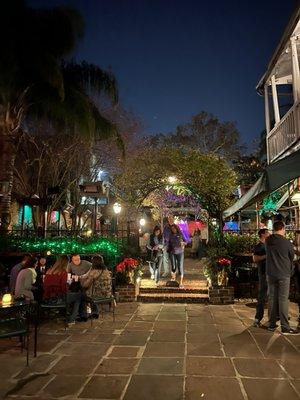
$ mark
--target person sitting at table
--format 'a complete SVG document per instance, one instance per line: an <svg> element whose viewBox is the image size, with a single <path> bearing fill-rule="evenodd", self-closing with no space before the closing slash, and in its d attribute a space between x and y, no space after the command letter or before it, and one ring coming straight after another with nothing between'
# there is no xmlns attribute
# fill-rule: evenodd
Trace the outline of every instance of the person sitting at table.
<svg viewBox="0 0 300 400"><path fill-rule="evenodd" d="M61 302L66 301L68 305L72 305L72 311L68 317L68 321L69 325L74 324L80 313L79 319L86 319L85 313L81 311L81 306L84 301L84 296L81 290L75 291L71 289L75 285L70 284L70 290L68 290L68 275L67 270L69 259L68 261L68 256L64 255L59 257L55 263L46 273L44 278L43 289L44 290L43 297L44 301L53 303L56 301L57 303ZM78 286L80 290L80 284L76 286Z"/></svg>
<svg viewBox="0 0 300 400"><path fill-rule="evenodd" d="M37 260L35 257L29 256L25 262L17 277L15 289L15 298L23 297L27 300L34 300L33 289L34 289L33 285L36 280L36 274L35 269L37 265Z"/></svg>
<svg viewBox="0 0 300 400"><path fill-rule="evenodd" d="M67 271L73 275L82 276L86 274L91 270L92 266L91 262L90 262L86 260L81 260L81 258L79 254L73 254L71 257L71 262L68 264Z"/></svg>
<svg viewBox="0 0 300 400"><path fill-rule="evenodd" d="M104 264L104 260L102 256L98 255L93 257L92 262L92 268L87 275L87 276L81 279L81 283L82 287L86 290L86 294L88 297L91 296L103 297L108 298L112 297L112 280L111 273ZM97 305L93 305L92 314L92 318L98 318L99 314L99 310Z"/></svg>
<svg viewBox="0 0 300 400"><path fill-rule="evenodd" d="M15 294L15 290L17 277L20 271L23 267L26 262L31 256L30 254L25 254L22 259L22 261L17 264L11 269L10 274L10 281L9 283L10 293L14 295Z"/></svg>
<svg viewBox="0 0 300 400"><path fill-rule="evenodd" d="M39 302L42 301L43 297L43 278L46 272L46 265L47 259L43 255L39 255L38 257L38 261L36 269L37 276L36 281L34 285L35 289L34 292L34 296L35 300Z"/></svg>
<svg viewBox="0 0 300 400"><path fill-rule="evenodd" d="M66 295L68 287L67 283L68 273L67 274L68 257L64 255L59 257L52 267L47 271L44 277L43 286L43 300L47 300L51 298L61 298Z"/></svg>

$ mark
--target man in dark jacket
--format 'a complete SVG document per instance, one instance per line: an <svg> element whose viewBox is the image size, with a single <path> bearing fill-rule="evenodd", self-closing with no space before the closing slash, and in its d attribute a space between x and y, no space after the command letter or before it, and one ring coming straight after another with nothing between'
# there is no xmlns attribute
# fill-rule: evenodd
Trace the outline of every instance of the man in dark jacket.
<svg viewBox="0 0 300 400"><path fill-rule="evenodd" d="M266 268L266 255L265 240L269 237L269 233L268 229L264 228L259 230L258 235L260 240L253 250L253 260L257 265L258 270L259 286L258 295L254 325L255 327L259 327L264 315L264 307L266 302L267 296L267 291Z"/></svg>
<svg viewBox="0 0 300 400"><path fill-rule="evenodd" d="M290 280L293 270L294 249L292 243L285 238L285 227L283 221L276 221L273 227L275 233L268 237L266 241L266 269L269 297L269 305L270 309L269 316L269 326L268 330L273 331L276 329L277 310L279 309L279 314L281 325L281 330L283 334L297 334L298 332L292 329L289 324L288 315Z"/></svg>

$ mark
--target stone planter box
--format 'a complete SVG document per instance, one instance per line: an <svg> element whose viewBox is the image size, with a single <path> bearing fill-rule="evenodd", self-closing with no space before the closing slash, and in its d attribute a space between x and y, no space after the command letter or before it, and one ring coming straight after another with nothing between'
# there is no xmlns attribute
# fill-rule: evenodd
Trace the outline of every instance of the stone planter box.
<svg viewBox="0 0 300 400"><path fill-rule="evenodd" d="M133 302L137 300L137 297L139 293L139 285L131 284L126 284L128 285L124 285L116 286L116 298L117 302Z"/></svg>
<svg viewBox="0 0 300 400"><path fill-rule="evenodd" d="M212 304L218 305L223 304L230 304L234 303L234 288L231 286L224 287L218 286L212 286L214 287L209 287L208 291L209 299L209 303Z"/></svg>

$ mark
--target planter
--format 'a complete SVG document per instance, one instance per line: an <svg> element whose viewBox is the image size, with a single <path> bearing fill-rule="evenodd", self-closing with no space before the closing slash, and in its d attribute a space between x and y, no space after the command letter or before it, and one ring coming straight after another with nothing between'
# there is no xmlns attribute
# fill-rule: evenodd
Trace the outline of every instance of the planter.
<svg viewBox="0 0 300 400"><path fill-rule="evenodd" d="M209 303L212 304L218 305L223 304L233 304L234 302L234 288L231 286L211 286L213 287L209 287L208 291L209 297Z"/></svg>
<svg viewBox="0 0 300 400"><path fill-rule="evenodd" d="M116 297L118 302L135 302L139 293L139 285L137 284L125 284L127 285L122 285L116 286Z"/></svg>

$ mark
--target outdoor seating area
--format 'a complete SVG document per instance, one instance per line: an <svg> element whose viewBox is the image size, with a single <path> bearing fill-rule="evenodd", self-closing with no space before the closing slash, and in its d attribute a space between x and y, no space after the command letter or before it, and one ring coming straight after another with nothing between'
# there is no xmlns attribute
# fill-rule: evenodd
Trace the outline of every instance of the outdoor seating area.
<svg viewBox="0 0 300 400"><path fill-rule="evenodd" d="M0 393L12 399L50 398L55 399L67 397L74 399L80 398L139 400L150 399L191 400L203 398L214 400L246 399L259 400L267 398L297 400L300 396L300 366L299 362L300 336L286 337L278 333L252 327L254 309L245 302L237 302L233 305L221 306L170 304L143 304L139 303L117 304L115 323L107 313L102 320L95 320L92 328L89 322L76 325L65 331L63 324L52 320L42 325L39 331L38 357L31 362L29 367L24 367L24 359L20 352L1 341L0 363L6 367L0 369ZM295 325L297 316L296 306L292 304L290 310L291 321Z"/></svg>

